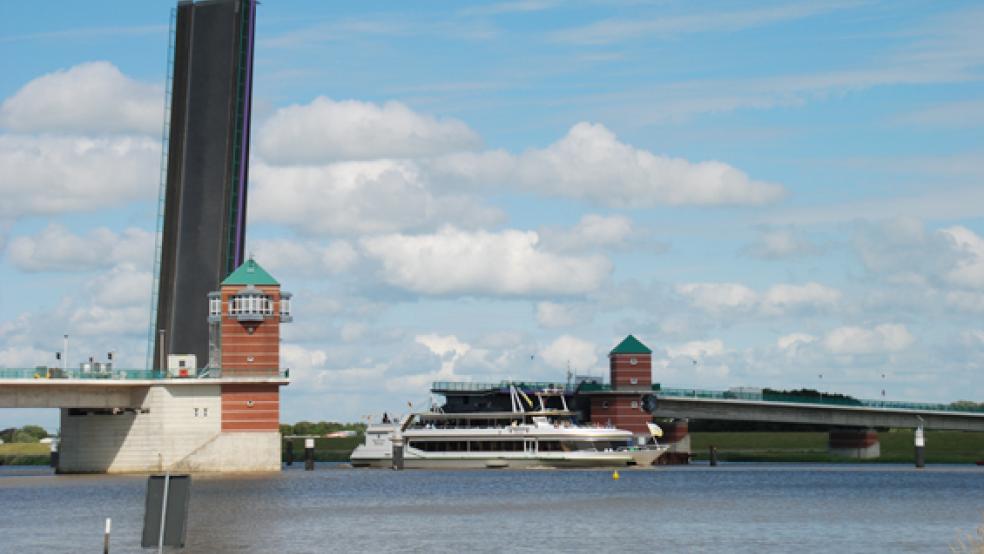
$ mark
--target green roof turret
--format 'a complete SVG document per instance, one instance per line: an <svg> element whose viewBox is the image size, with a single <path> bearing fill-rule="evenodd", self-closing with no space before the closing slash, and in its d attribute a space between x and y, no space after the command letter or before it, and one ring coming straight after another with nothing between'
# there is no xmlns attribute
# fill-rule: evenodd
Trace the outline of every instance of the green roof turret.
<svg viewBox="0 0 984 554"><path fill-rule="evenodd" d="M651 349L647 347L632 335L630 334L613 349L609 354L650 354L652 353Z"/></svg>
<svg viewBox="0 0 984 554"><path fill-rule="evenodd" d="M222 281L221 285L252 285L256 286L267 285L274 285L279 286L278 282L251 257Z"/></svg>

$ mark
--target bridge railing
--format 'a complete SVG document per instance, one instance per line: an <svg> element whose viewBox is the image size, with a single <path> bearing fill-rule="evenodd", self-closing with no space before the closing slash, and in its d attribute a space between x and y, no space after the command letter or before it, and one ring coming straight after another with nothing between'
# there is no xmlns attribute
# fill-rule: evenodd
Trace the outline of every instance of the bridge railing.
<svg viewBox="0 0 984 554"><path fill-rule="evenodd" d="M219 368L190 369L187 375L178 376L157 370L131 369L123 369L115 368L103 370L85 370L77 368L62 369L58 368L36 367L38 368L0 368L0 379L19 379L30 380L35 379L56 380L137 380L190 379L214 379L223 377L223 371ZM289 378L289 369L271 369L229 370L224 377L266 377Z"/></svg>
<svg viewBox="0 0 984 554"><path fill-rule="evenodd" d="M829 405L889 409L898 409L918 411L934 411L976 413L984 413L984 407L976 407L954 406L947 404L858 399L840 396L815 395L797 395L777 393L764 393L737 391L719 391L699 389L664 388L658 392L658 396L686 398L727 399L736 400Z"/></svg>

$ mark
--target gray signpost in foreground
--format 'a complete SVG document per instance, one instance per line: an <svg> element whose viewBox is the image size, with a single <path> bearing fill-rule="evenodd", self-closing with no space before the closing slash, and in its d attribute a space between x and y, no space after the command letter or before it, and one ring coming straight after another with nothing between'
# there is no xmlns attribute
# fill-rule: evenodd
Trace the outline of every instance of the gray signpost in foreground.
<svg viewBox="0 0 984 554"><path fill-rule="evenodd" d="M145 548L156 547L160 553L164 546L183 548L185 544L188 510L190 495L191 477L187 475L173 475L167 474L150 476L148 480L144 522L141 546Z"/></svg>

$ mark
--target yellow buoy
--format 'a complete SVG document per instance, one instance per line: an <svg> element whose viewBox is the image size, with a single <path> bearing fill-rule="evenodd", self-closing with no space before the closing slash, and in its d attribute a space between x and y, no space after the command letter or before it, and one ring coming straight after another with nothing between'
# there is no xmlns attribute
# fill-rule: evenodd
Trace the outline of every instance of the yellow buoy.
<svg viewBox="0 0 984 554"><path fill-rule="evenodd" d="M617 481L620 477L619 472L616 470L615 470L612 475L612 479Z"/></svg>

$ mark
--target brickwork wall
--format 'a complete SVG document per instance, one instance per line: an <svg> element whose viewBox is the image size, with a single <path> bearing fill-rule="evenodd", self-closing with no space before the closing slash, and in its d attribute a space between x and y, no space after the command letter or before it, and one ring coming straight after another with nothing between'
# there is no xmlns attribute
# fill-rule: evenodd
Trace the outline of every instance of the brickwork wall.
<svg viewBox="0 0 984 554"><path fill-rule="evenodd" d="M221 396L222 414L221 431L274 431L279 429L279 386L266 384L236 384L232 385L223 385Z"/></svg>
<svg viewBox="0 0 984 554"><path fill-rule="evenodd" d="M637 434L650 434L646 423L652 421L652 416L641 409L641 396L637 394L628 394L624 395L608 395L591 397L591 422L600 425L611 425L617 428L627 430ZM632 402L636 402L636 407L632 407Z"/></svg>
<svg viewBox="0 0 984 554"><path fill-rule="evenodd" d="M614 388L649 388L652 383L652 373L651 354L610 354L610 381ZM632 358L636 360L636 365L631 363Z"/></svg>
<svg viewBox="0 0 984 554"><path fill-rule="evenodd" d="M280 293L278 286L262 286L256 287L274 301L273 315L260 322L241 322L229 314L229 299L244 287L237 285L221 287L222 305L221 339L222 351L221 364L224 373L230 376L239 376L252 375L261 376L271 374L280 369L279 353L280 349L279 330Z"/></svg>

